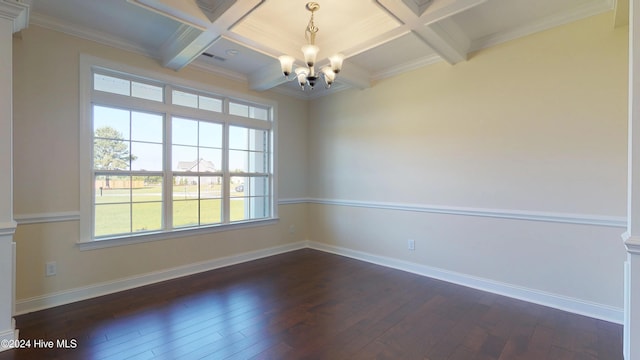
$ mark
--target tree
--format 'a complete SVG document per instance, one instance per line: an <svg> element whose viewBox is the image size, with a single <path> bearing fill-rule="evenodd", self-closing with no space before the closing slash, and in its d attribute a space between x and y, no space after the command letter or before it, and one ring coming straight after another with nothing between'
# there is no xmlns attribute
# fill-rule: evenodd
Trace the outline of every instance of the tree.
<svg viewBox="0 0 640 360"><path fill-rule="evenodd" d="M109 126L105 126L95 130L94 139L95 137L94 148L94 168L97 170L125 170L129 168L130 162L137 158L130 154L127 144L124 141L123 135L115 129ZM109 178L107 175L106 180L106 187L109 188Z"/></svg>

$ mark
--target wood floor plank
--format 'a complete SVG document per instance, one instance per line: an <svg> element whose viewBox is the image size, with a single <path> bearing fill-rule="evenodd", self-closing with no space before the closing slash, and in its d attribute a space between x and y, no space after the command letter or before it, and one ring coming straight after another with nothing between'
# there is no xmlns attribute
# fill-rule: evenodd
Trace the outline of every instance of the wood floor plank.
<svg viewBox="0 0 640 360"><path fill-rule="evenodd" d="M76 303L19 316L16 320L22 339L41 340L76 340L78 345L76 349L22 349L0 352L0 360L63 359L125 360L168 359L397 359L462 360L484 359L517 360L564 359L622 359L622 326L528 303L331 254L306 249L147 286Z"/></svg>

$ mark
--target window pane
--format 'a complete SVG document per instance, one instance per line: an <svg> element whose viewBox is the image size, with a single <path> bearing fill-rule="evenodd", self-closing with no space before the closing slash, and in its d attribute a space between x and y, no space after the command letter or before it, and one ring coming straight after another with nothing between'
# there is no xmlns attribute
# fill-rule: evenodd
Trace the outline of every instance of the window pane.
<svg viewBox="0 0 640 360"><path fill-rule="evenodd" d="M129 176L98 175L100 176L96 176L95 185L95 196L94 200L96 204L105 203L126 203L130 202L130 195Z"/></svg>
<svg viewBox="0 0 640 360"><path fill-rule="evenodd" d="M128 110L124 110L99 106L93 106L93 122L94 136L105 137L116 139L130 139L130 113Z"/></svg>
<svg viewBox="0 0 640 360"><path fill-rule="evenodd" d="M199 215L198 211L199 207L199 200L178 200L173 202L173 226L176 227L197 226L199 223Z"/></svg>
<svg viewBox="0 0 640 360"><path fill-rule="evenodd" d="M213 224L222 222L222 201L218 199L212 199L208 200L200 200L200 221L202 225L209 224Z"/></svg>
<svg viewBox="0 0 640 360"><path fill-rule="evenodd" d="M208 147L217 148L222 148L222 125L213 123L204 122L200 122L199 131L199 145Z"/></svg>
<svg viewBox="0 0 640 360"><path fill-rule="evenodd" d="M250 107L250 117L255 119L264 120L269 120L268 115L268 110L264 108L254 107Z"/></svg>
<svg viewBox="0 0 640 360"><path fill-rule="evenodd" d="M229 148L234 149L244 150L248 149L248 143L249 129L235 126L229 126Z"/></svg>
<svg viewBox="0 0 640 360"><path fill-rule="evenodd" d="M139 112L131 112L131 139L135 141L141 141L158 143L162 143L164 130L163 121L163 116L159 115Z"/></svg>
<svg viewBox="0 0 640 360"><path fill-rule="evenodd" d="M98 237L102 236L129 233L131 231L130 214L130 204L99 204L95 206L95 217L94 222L95 228L94 235Z"/></svg>
<svg viewBox="0 0 640 360"><path fill-rule="evenodd" d="M194 108L198 108L198 96L195 94L188 93L176 90L172 90L172 100L173 104L178 105Z"/></svg>
<svg viewBox="0 0 640 360"><path fill-rule="evenodd" d="M251 211L249 215L251 219L255 219L264 218L270 216L270 209L268 199L267 197L254 197L249 199Z"/></svg>
<svg viewBox="0 0 640 360"><path fill-rule="evenodd" d="M198 143L198 121L179 118L173 118L172 123L172 140L173 144L187 145L191 145L196 146Z"/></svg>
<svg viewBox="0 0 640 360"><path fill-rule="evenodd" d="M230 215L231 221L239 221L263 218L269 216L268 198L260 197L240 197L240 198L231 198L231 213Z"/></svg>
<svg viewBox="0 0 640 360"><path fill-rule="evenodd" d="M181 200L198 199L199 195L198 176L174 176L173 197L174 200Z"/></svg>
<svg viewBox="0 0 640 360"><path fill-rule="evenodd" d="M248 172L248 156L249 152L245 151L231 150L229 152L229 171L239 173Z"/></svg>
<svg viewBox="0 0 640 360"><path fill-rule="evenodd" d="M222 112L222 100L214 98L203 96L199 96L199 108L205 110L213 111L218 112Z"/></svg>
<svg viewBox="0 0 640 360"><path fill-rule="evenodd" d="M173 171L179 171L198 172L198 150L196 147L182 146L175 146L175 144L172 148L172 153Z"/></svg>
<svg viewBox="0 0 640 360"><path fill-rule="evenodd" d="M267 151L267 132L263 130L250 129L248 133L248 149L258 151Z"/></svg>
<svg viewBox="0 0 640 360"><path fill-rule="evenodd" d="M222 177L216 176L206 177L204 176L200 178L200 199L206 199L221 198L222 194Z"/></svg>
<svg viewBox="0 0 640 360"><path fill-rule="evenodd" d="M270 194L269 185L269 180L267 176L263 177L250 177L246 183L248 183L247 189L245 190L245 194L251 196L266 196Z"/></svg>
<svg viewBox="0 0 640 360"><path fill-rule="evenodd" d="M131 82L131 88L132 96L140 98L154 101L163 102L163 97L164 89L161 87L143 83L135 82Z"/></svg>
<svg viewBox="0 0 640 360"><path fill-rule="evenodd" d="M132 202L143 202L162 201L162 176L133 176L132 187Z"/></svg>
<svg viewBox="0 0 640 360"><path fill-rule="evenodd" d="M229 112L231 115L235 115L245 117L249 117L249 106L232 102L230 102L229 105Z"/></svg>
<svg viewBox="0 0 640 360"><path fill-rule="evenodd" d="M243 177L231 177L230 196L233 197L243 197L245 193L245 187L247 178Z"/></svg>
<svg viewBox="0 0 640 360"><path fill-rule="evenodd" d="M131 144L132 170L141 171L143 170L148 171L162 171L163 167L163 148L162 144L156 144L133 142Z"/></svg>
<svg viewBox="0 0 640 360"><path fill-rule="evenodd" d="M246 219L245 214L245 198L231 198L230 201L230 221L240 221Z"/></svg>
<svg viewBox="0 0 640 360"><path fill-rule="evenodd" d="M97 90L117 94L128 96L130 95L130 81L123 79L118 78L94 73L94 89Z"/></svg>
<svg viewBox="0 0 640 360"><path fill-rule="evenodd" d="M251 172L266 173L268 166L267 161L266 154L261 152L249 152L249 164L248 171Z"/></svg>
<svg viewBox="0 0 640 360"><path fill-rule="evenodd" d="M198 168L200 172L217 172L222 171L222 150L217 149L200 148L199 155L199 164Z"/></svg>
<svg viewBox="0 0 640 360"><path fill-rule="evenodd" d="M269 178L266 176L254 177L256 176L235 176L231 178L230 205L231 203L231 221L238 221L268 217L270 213L269 198L270 200L270 187Z"/></svg>
<svg viewBox="0 0 640 360"><path fill-rule="evenodd" d="M133 232L153 231L162 229L162 202L151 202L149 203L134 203L132 206L132 228Z"/></svg>
<svg viewBox="0 0 640 360"><path fill-rule="evenodd" d="M129 143L121 141L104 139L94 139L94 169L99 170L128 170L130 166L130 156Z"/></svg>

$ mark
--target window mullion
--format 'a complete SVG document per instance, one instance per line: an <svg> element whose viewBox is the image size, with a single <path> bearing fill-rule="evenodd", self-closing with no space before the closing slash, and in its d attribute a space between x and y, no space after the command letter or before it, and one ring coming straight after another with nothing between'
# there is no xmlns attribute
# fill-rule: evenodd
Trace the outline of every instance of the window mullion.
<svg viewBox="0 0 640 360"><path fill-rule="evenodd" d="M163 168L164 172L163 207L164 215L163 219L165 223L163 229L168 230L173 230L173 173L171 165L172 163L172 153L171 149L172 139L171 124L172 118L171 114L165 114L165 130L164 145L163 149L164 153L164 161ZM170 95L166 95L168 100L170 100Z"/></svg>
<svg viewBox="0 0 640 360"><path fill-rule="evenodd" d="M231 180L229 166L229 125L226 121L223 128L223 142L222 146L223 150L223 169L223 185L222 190L223 212L223 223L228 224L231 218L230 214L231 204L230 196ZM228 109L228 102L229 101L225 100L225 110Z"/></svg>

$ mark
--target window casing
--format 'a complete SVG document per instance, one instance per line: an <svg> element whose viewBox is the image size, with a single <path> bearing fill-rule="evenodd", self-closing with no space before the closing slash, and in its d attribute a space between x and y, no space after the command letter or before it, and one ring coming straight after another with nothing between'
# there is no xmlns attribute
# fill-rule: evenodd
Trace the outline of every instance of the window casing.
<svg viewBox="0 0 640 360"><path fill-rule="evenodd" d="M213 231L246 225L254 225L277 218L274 167L275 104L260 99L223 95L224 91L206 86L123 66L83 55L81 59L81 243L112 242L137 242L169 237L176 233Z"/></svg>

